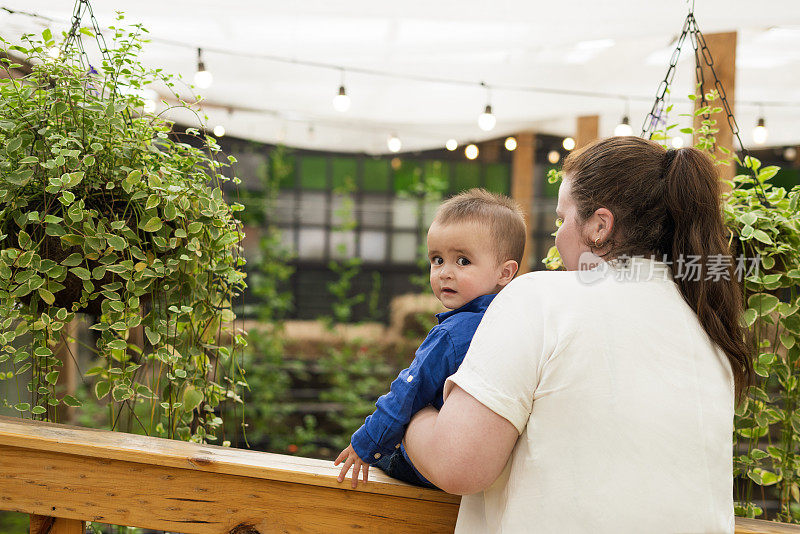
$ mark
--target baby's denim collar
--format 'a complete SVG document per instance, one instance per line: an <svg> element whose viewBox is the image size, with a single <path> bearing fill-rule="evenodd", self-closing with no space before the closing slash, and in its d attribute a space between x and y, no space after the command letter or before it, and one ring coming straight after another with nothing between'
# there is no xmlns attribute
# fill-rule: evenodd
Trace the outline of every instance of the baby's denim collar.
<svg viewBox="0 0 800 534"><path fill-rule="evenodd" d="M440 324L447 319L455 314L467 311L472 312L482 312L486 310L496 295L497 294L490 294L486 295L482 295L476 298L459 308L452 310L436 314L436 318Z"/></svg>

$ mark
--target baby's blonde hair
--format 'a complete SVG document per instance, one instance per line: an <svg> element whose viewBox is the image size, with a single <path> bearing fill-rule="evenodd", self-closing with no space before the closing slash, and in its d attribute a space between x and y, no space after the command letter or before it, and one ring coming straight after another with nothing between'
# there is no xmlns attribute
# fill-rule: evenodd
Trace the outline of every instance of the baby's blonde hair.
<svg viewBox="0 0 800 534"><path fill-rule="evenodd" d="M524 213L517 202L506 196L493 193L481 188L474 188L455 195L440 205L433 221L443 225L464 222L473 222L484 225L489 229L498 258L498 263L513 259L521 266L527 234Z"/></svg>

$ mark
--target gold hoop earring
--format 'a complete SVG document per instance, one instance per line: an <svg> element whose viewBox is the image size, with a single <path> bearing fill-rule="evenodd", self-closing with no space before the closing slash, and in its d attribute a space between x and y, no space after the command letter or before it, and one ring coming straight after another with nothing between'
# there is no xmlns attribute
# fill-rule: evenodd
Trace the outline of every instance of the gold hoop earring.
<svg viewBox="0 0 800 534"><path fill-rule="evenodd" d="M594 242L595 249L596 248L601 248L602 245L599 242L601 238L599 237L597 237Z"/></svg>

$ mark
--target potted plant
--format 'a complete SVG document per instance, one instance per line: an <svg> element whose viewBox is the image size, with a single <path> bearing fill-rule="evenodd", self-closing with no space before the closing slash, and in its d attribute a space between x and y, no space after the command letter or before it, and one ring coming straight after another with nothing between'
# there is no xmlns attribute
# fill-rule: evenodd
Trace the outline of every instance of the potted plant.
<svg viewBox="0 0 800 534"><path fill-rule="evenodd" d="M242 336L230 336L231 346L220 345L221 333L233 320L232 302L245 286L240 252L241 226L234 215L242 206L225 202L222 187L227 180L216 140L197 129L187 129L188 142L182 142L169 121L144 111L143 89L157 83L177 106L195 110L175 93L176 80L159 69L146 69L138 59L145 29L136 24L130 28L112 27L113 38L100 48L103 60L93 67L80 44L81 35L98 38L86 28L66 35L59 45L47 29L39 36L25 35L20 46L0 38L5 53L0 65L6 76L0 80L0 370L0 380L32 373L28 389L30 401L17 403L16 410L52 421L58 403L78 404L72 395L60 399L54 394L61 362L52 352L66 325L80 312L95 316L91 329L98 331L96 351L100 364L86 374L96 376L94 391L99 400L109 395L109 423L119 416L113 409L132 409L146 400L151 423L140 422L147 433L213 440L212 429L219 424L213 408L231 391L210 379L215 366L232 362L232 350L244 343ZM136 329L143 330L144 343L131 343ZM28 73L19 78L13 70L23 68Z"/></svg>

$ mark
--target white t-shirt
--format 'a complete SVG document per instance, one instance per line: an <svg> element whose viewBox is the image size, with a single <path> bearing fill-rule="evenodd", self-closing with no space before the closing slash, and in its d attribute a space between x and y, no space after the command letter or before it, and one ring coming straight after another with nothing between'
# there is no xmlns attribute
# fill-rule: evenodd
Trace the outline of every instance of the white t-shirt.
<svg viewBox="0 0 800 534"><path fill-rule="evenodd" d="M497 296L484 316L461 367L445 384L445 398L455 383L486 406L512 423L521 434L504 470L491 487L481 493L462 497L456 533L661 533L734 532L732 489L732 441L734 406L734 380L725 353L711 341L672 280L669 267L662 263L636 257L625 265L605 263L593 271L536 272L519 277ZM606 276L587 283L586 276L600 273L607 268Z"/></svg>

